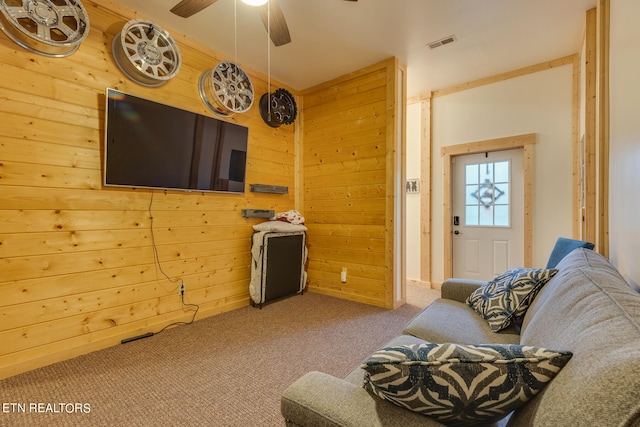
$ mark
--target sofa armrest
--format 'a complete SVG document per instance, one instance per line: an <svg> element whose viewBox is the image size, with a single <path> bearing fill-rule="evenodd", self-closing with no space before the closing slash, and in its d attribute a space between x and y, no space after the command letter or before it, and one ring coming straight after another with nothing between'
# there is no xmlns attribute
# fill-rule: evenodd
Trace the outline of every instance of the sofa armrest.
<svg viewBox="0 0 640 427"><path fill-rule="evenodd" d="M304 426L333 427L360 426L364 427L397 426L409 427L416 426L443 426L438 422L425 416L400 407L371 395L361 386L322 372L313 371L304 375L285 390L281 398L281 412L289 426Z"/></svg>
<svg viewBox="0 0 640 427"><path fill-rule="evenodd" d="M447 299L454 300L460 302L465 303L467 298L470 296L473 291L486 284L487 282L476 280L455 278L451 278L444 281L441 288L441 297Z"/></svg>

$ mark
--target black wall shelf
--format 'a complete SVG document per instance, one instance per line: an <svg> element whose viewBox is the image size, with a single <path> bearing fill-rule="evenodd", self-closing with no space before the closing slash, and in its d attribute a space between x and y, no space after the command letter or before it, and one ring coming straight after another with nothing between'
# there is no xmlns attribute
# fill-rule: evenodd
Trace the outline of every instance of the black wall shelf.
<svg viewBox="0 0 640 427"><path fill-rule="evenodd" d="M251 192L265 193L278 194L288 194L288 186L280 186L260 184L250 184L249 186Z"/></svg>
<svg viewBox="0 0 640 427"><path fill-rule="evenodd" d="M275 211L273 210L257 209L242 209L242 217L247 218L270 218L274 216L275 215Z"/></svg>

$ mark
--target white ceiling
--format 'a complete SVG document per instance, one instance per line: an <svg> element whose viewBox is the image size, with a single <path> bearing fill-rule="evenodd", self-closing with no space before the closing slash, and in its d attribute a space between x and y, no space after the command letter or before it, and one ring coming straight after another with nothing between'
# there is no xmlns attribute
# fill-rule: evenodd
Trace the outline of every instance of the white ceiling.
<svg viewBox="0 0 640 427"><path fill-rule="evenodd" d="M583 33L586 11L596 6L596 0L361 0L354 2L339 0L278 0L288 24L292 42L280 47L270 46L271 77L296 89L301 90L394 56L407 66L408 97L413 97L440 89L570 55L577 52ZM139 18L148 19L168 31L184 34L203 43L241 65L268 74L267 35L257 9L236 0L220 0L197 14L185 19L168 12L180 0L113 0L138 12ZM428 49L427 43L455 34L457 41L433 50Z"/></svg>

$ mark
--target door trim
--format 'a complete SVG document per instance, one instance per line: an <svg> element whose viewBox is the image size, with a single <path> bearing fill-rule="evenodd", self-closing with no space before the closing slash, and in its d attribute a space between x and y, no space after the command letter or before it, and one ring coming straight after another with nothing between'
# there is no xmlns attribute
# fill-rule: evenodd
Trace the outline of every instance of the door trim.
<svg viewBox="0 0 640 427"><path fill-rule="evenodd" d="M533 260L533 219L532 215L533 209L533 184L534 179L533 172L534 168L533 151L533 145L538 141L535 133L474 142L442 147L440 152L443 159L443 199L444 219L443 223L444 243L443 251L444 255L444 279L452 277L453 264L452 257L452 191L452 160L457 156L463 155L522 148L523 152L524 193L524 207L523 211L524 217L524 267L531 267Z"/></svg>

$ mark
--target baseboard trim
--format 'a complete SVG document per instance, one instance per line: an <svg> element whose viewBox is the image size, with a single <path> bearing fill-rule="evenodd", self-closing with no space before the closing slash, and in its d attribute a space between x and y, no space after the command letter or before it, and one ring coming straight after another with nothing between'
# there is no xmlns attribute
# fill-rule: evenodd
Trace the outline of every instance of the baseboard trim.
<svg viewBox="0 0 640 427"><path fill-rule="evenodd" d="M439 287L435 287L433 282L423 281L417 279L413 279L407 278L406 281L407 285L409 285L421 287L429 289L440 289Z"/></svg>
<svg viewBox="0 0 640 427"><path fill-rule="evenodd" d="M442 283L438 282L431 282L431 287L434 289L441 290L442 288Z"/></svg>

